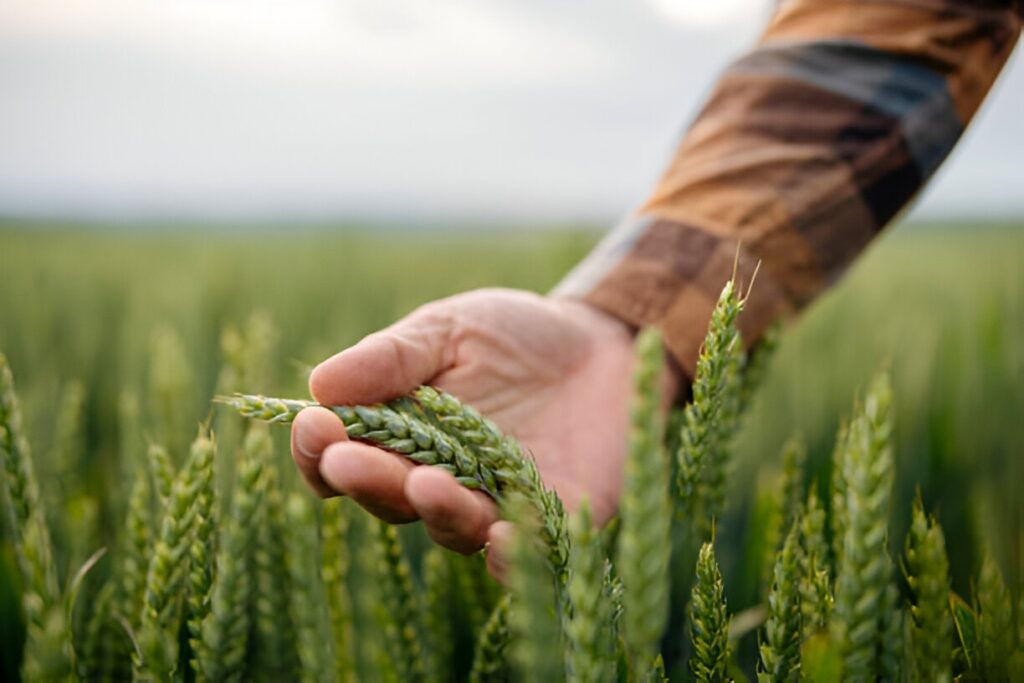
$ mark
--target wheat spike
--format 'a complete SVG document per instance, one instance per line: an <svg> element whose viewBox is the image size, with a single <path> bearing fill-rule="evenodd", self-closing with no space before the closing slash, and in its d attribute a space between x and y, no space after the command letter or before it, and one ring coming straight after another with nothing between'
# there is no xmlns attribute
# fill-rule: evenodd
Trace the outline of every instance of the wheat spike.
<svg viewBox="0 0 1024 683"><path fill-rule="evenodd" d="M346 683L354 677L352 643L353 638L352 607L348 586L349 567L350 563L347 537L352 510L350 504L341 497L325 500L323 510L323 564L321 574L327 596L336 655L336 675L339 682Z"/></svg>
<svg viewBox="0 0 1024 683"><path fill-rule="evenodd" d="M401 398L389 403L371 406L341 406L327 407L343 421L350 438L383 447L418 463L440 467L452 473L460 484L472 489L484 490L500 502L511 493L523 494L540 513L542 534L546 543L548 559L559 578L563 602L568 556L568 538L565 513L558 495L544 486L534 459L524 453L514 440L503 435L450 395L422 386L414 395L417 399ZM290 423L303 408L319 405L314 402L240 394L232 397L219 397L217 401L230 405L245 417L276 423ZM471 430L473 437L459 426L467 421L489 427Z"/></svg>
<svg viewBox="0 0 1024 683"><path fill-rule="evenodd" d="M699 552L696 568L696 579L692 590L689 611L692 652L690 663L691 670L698 683L720 683L727 681L728 647L728 620L723 581L715 556L712 542L704 543Z"/></svg>
<svg viewBox="0 0 1024 683"><path fill-rule="evenodd" d="M577 512L570 519L570 532L571 542L569 595L574 610L566 626L572 680L582 683L608 683L615 678L614 640L612 635L613 605L605 591L606 568L607 562L599 531L594 528L588 502L584 501Z"/></svg>
<svg viewBox="0 0 1024 683"><path fill-rule="evenodd" d="M479 461L479 470L485 489L495 491L499 500L510 493L522 494L534 506L541 521L540 531L544 538L549 562L559 582L559 600L565 604L565 585L567 580L568 544L567 518L561 502L556 493L544 485L534 459L523 452L521 447L514 439L504 436L493 423L479 415L474 409L459 402L454 396L424 385L413 392L416 402L430 420L438 425L441 430L467 446Z"/></svg>
<svg viewBox="0 0 1024 683"><path fill-rule="evenodd" d="M1000 569L989 551L984 556L975 589L975 610L977 614L977 634L980 658L980 672L984 681L1008 681L1010 659L1014 649L1013 636L1013 620L1010 594L1005 585Z"/></svg>
<svg viewBox="0 0 1024 683"><path fill-rule="evenodd" d="M499 597L496 582L488 575L484 553L478 553L468 556L450 556L451 579L455 594L454 596L455 604L461 612L470 630L475 632L482 628L492 612Z"/></svg>
<svg viewBox="0 0 1024 683"><path fill-rule="evenodd" d="M236 681L242 679L249 644L252 579L252 553L258 535L257 516L265 496L264 462L258 453L269 448L269 437L262 430L250 430L245 439L245 459L238 466L231 504L231 513L223 530L216 556L216 579L208 596L208 608L193 610L193 618L202 615L201 623L189 625L193 635L193 649L197 653L196 670L199 679L205 681Z"/></svg>
<svg viewBox="0 0 1024 683"><path fill-rule="evenodd" d="M832 457L831 499L832 505L830 524L832 535L832 557L833 577L837 571L841 560L847 522L846 499L846 482L844 477L845 455L848 446L849 432L849 423L844 418L840 423L835 442Z"/></svg>
<svg viewBox="0 0 1024 683"><path fill-rule="evenodd" d="M295 629L295 642L298 649L300 668L298 680L304 683L325 683L335 681L333 639L324 636L331 633L330 617L327 610L326 599L319 569L322 563L320 542L313 505L307 496L294 493L288 497L285 508L288 527L286 557L291 589L290 612Z"/></svg>
<svg viewBox="0 0 1024 683"><path fill-rule="evenodd" d="M616 566L624 586L624 640L631 667L637 679L642 679L655 656L668 617L671 504L668 488L669 476L668 460L663 448L664 422L661 410L661 377L663 366L663 353L660 334L652 327L639 334L636 345L637 366L635 370L628 455L625 468L625 479L620 504L621 528Z"/></svg>
<svg viewBox="0 0 1024 683"><path fill-rule="evenodd" d="M705 537L710 535L712 519L716 517L722 503L729 442L737 426L741 385L740 372L744 359L742 344L736 325L744 304L733 280L725 285L713 311L706 337L699 356L692 390L693 400L685 407L677 454L677 484L681 503L685 512Z"/></svg>
<svg viewBox="0 0 1024 683"><path fill-rule="evenodd" d="M216 504L212 474L203 479L194 492L193 509L193 529L190 551L187 608L188 617L187 622L193 653L202 650L202 625L211 609L211 594L214 578L214 561L217 521L215 517ZM203 466L212 472L215 456L215 446L212 439L201 434L192 446L193 451L202 450Z"/></svg>
<svg viewBox="0 0 1024 683"><path fill-rule="evenodd" d="M498 602L480 632L476 642L473 663L469 677L470 683L502 683L508 679L508 664L505 656L510 637L508 622L511 600L511 595L506 593Z"/></svg>
<svg viewBox="0 0 1024 683"><path fill-rule="evenodd" d="M880 375L872 384L861 412L851 424L842 459L845 496L846 522L836 588L834 616L839 641L842 645L844 678L852 682L893 679L902 653L902 630L893 563L887 551L887 531L893 472L891 445L891 389L886 375Z"/></svg>
<svg viewBox="0 0 1024 683"><path fill-rule="evenodd" d="M434 545L423 555L422 564L423 590L423 613L422 617L427 676L428 680L451 680L453 676L454 638L452 621L454 616L453 604L456 600L456 593L464 592L461 586L454 586L453 564L449 560L449 553L439 546Z"/></svg>
<svg viewBox="0 0 1024 683"><path fill-rule="evenodd" d="M264 491L263 506L256 511L257 541L252 551L252 569L254 588L251 596L253 603L253 670L263 676L263 680L276 681L292 676L298 665L294 627L289 611L291 589L284 543L287 528L284 518L284 503L278 480L278 472L270 460L269 450L262 455L265 459L263 475Z"/></svg>
<svg viewBox="0 0 1024 683"><path fill-rule="evenodd" d="M168 680L178 669L178 631L182 616L182 589L186 586L190 567L189 554L194 536L197 516L196 500L198 492L206 489L213 475L213 449L205 444L206 438L200 437L194 445L185 466L174 481L164 512L159 536L154 546L149 564L137 642L139 647L133 662L133 674L136 680L155 681Z"/></svg>
<svg viewBox="0 0 1024 683"><path fill-rule="evenodd" d="M3 462L3 487L7 525L22 579L22 605L27 631L22 673L25 680L63 680L71 677L72 653L66 635L68 626L59 593L51 539L40 497L28 443L22 432L21 414L12 375L5 356L0 353L0 458Z"/></svg>
<svg viewBox="0 0 1024 683"><path fill-rule="evenodd" d="M801 435L797 434L790 437L784 445L782 454L783 470L779 489L782 493L783 529L790 529L801 514L804 499L804 472L807 456L806 442Z"/></svg>
<svg viewBox="0 0 1024 683"><path fill-rule="evenodd" d="M159 444L149 444L147 456L147 464L161 508L166 505L171 493L175 476L175 469L169 453L165 447Z"/></svg>
<svg viewBox="0 0 1024 683"><path fill-rule="evenodd" d="M413 585L411 569L405 556L395 527L383 522L377 522L379 563L378 568L378 579L384 587L385 609L392 659L398 671L400 679L404 681L424 681L426 673L423 666L422 629L419 618L421 611Z"/></svg>
<svg viewBox="0 0 1024 683"><path fill-rule="evenodd" d="M801 598L801 614L804 640L826 629L830 617L833 602L828 561L829 550L825 535L825 512L818 499L817 491L812 487L808 495L805 507L799 520L800 540L800 579L799 590Z"/></svg>
<svg viewBox="0 0 1024 683"><path fill-rule="evenodd" d="M905 573L913 598L910 613L911 618L912 670L909 674L911 681L949 681L951 677L952 655L952 618L949 611L949 572L943 533L936 521L926 516L919 492L914 504L911 525L905 542Z"/></svg>
<svg viewBox="0 0 1024 683"><path fill-rule="evenodd" d="M517 523L509 554L508 583L512 597L508 622L511 635L510 658L518 681L561 681L566 676L558 613L556 607L555 578L544 558L544 551L539 542L540 521L535 518L535 509L528 501L514 497L509 504L510 517Z"/></svg>
<svg viewBox="0 0 1024 683"><path fill-rule="evenodd" d="M800 679L800 648L802 628L801 602L799 588L801 556L798 527L794 524L787 535L781 553L777 558L774 569L774 579L768 599L768 615L764 630L764 637L760 645L761 668L758 675L759 681L775 683L798 683Z"/></svg>

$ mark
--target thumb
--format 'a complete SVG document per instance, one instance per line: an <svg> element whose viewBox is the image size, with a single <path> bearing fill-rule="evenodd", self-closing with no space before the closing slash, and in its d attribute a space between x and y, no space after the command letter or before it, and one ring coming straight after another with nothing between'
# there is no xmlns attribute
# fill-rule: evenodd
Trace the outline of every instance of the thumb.
<svg viewBox="0 0 1024 683"><path fill-rule="evenodd" d="M346 405L382 402L405 394L447 369L454 362L448 351L452 325L447 309L443 304L435 303L420 308L388 328L368 336L355 345L325 360L312 371L309 381L310 394L323 405Z"/></svg>

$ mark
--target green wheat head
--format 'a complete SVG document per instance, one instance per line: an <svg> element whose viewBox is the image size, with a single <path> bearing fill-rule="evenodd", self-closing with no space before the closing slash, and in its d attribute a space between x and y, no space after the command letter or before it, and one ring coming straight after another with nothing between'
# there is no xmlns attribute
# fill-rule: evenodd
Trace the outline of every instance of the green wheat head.
<svg viewBox="0 0 1024 683"><path fill-rule="evenodd" d="M279 483L278 472L270 458L271 452L267 450L258 453L264 459L262 478L264 486L263 506L256 513L256 543L252 551L252 570L254 589L252 596L252 634L253 668L265 674L267 680L281 680L292 675L299 665L295 642L295 630L290 613L291 581L286 562L285 539L287 530L282 487Z"/></svg>
<svg viewBox="0 0 1024 683"><path fill-rule="evenodd" d="M608 683L615 678L615 651L612 628L614 606L605 589L607 562L600 533L594 527L589 505L585 500L570 520L570 533L571 541L569 596L573 607L573 613L566 626L570 666L574 681L581 683Z"/></svg>
<svg viewBox="0 0 1024 683"><path fill-rule="evenodd" d="M784 445L782 455L783 469L780 487L783 502L782 507L784 515L782 529L790 529L801 514L804 498L804 474L807 457L807 450L806 443L800 434L791 436Z"/></svg>
<svg viewBox="0 0 1024 683"><path fill-rule="evenodd" d="M260 453L270 448L269 437L264 431L254 429L246 436L243 461L237 466L229 516L223 528L216 554L216 581L212 582L212 566L204 576L194 564L192 586L195 592L190 597L190 631L193 635L193 649L196 654L196 672L201 680L216 681L235 681L243 677L250 632L251 575L252 555L258 535L257 517L265 497L264 463ZM200 604L198 595L205 595L205 604ZM199 583L208 574L210 583ZM206 552L213 552L211 540Z"/></svg>
<svg viewBox="0 0 1024 683"><path fill-rule="evenodd" d="M832 544L832 562L833 572L837 571L841 560L847 524L847 516L846 503L847 487L844 473L846 450L847 452L850 428L849 422L844 418L840 423L837 433L832 455L831 499L832 505L830 521Z"/></svg>
<svg viewBox="0 0 1024 683"><path fill-rule="evenodd" d="M668 486L669 465L663 445L664 423L662 412L661 376L663 367L663 351L660 335L654 327L639 333L636 344L637 365L635 370L628 452L620 509L621 527L616 565L624 587L624 640L631 667L638 679L643 677L657 653L659 642L667 622L669 597L669 563L671 551L670 531L672 512Z"/></svg>
<svg viewBox="0 0 1024 683"><path fill-rule="evenodd" d="M72 652L66 637L68 626L61 601L51 539L40 497L28 443L22 432L21 414L12 375L5 356L0 353L0 457L3 468L3 493L6 521L22 580L22 607L27 629L25 653L22 672L25 680L63 680L71 676Z"/></svg>
<svg viewBox="0 0 1024 683"><path fill-rule="evenodd" d="M689 617L692 648L690 668L697 683L720 683L728 680L727 667L729 655L728 642L728 619L723 580L715 558L713 544L709 542L701 546L696 566L696 578L692 589L689 610Z"/></svg>
<svg viewBox="0 0 1024 683"><path fill-rule="evenodd" d="M479 630L489 618L497 601L500 597L497 583L489 576L483 552L468 556L449 555L449 567L454 595L454 605L473 632Z"/></svg>
<svg viewBox="0 0 1024 683"><path fill-rule="evenodd" d="M120 577L122 601L122 615L133 629L137 631L146 585L149 552L153 543L152 516L150 505L151 489L146 472L140 468L137 472L132 486L125 523L125 539L121 564Z"/></svg>
<svg viewBox="0 0 1024 683"><path fill-rule="evenodd" d="M851 424L842 459L845 496L846 522L836 588L834 617L838 638L842 644L844 681L896 680L902 653L902 623L893 563L888 553L888 522L893 473L891 442L891 388L886 375L881 375L871 384L863 409Z"/></svg>
<svg viewBox="0 0 1024 683"><path fill-rule="evenodd" d="M499 501L511 494L519 494L529 501L537 511L541 523L540 532L544 538L548 560L559 581L559 599L564 602L569 546L566 514L561 501L555 492L544 485L535 461L531 455L525 453L515 440L502 434L493 423L449 394L428 386L422 386L414 392L415 401L431 421L458 443L466 443L479 464L478 471L485 490L492 492Z"/></svg>
<svg viewBox="0 0 1024 683"><path fill-rule="evenodd" d="M453 676L454 638L453 621L457 611L453 607L458 594L466 592L464 588L455 586L454 565L450 560L451 553L434 544L422 557L423 594L423 613L422 618L425 655L428 659L427 669L431 675L439 680L451 680Z"/></svg>
<svg viewBox="0 0 1024 683"><path fill-rule="evenodd" d="M677 457L677 488L684 511L691 518L696 517L696 523L706 538L710 535L711 523L719 511L723 500L729 441L737 427L741 387L741 371L744 360L743 347L737 327L737 319L744 306L735 282L731 279L724 288L713 311L706 337L699 356L692 390L693 400L685 407Z"/></svg>
<svg viewBox="0 0 1024 683"><path fill-rule="evenodd" d="M912 666L910 676L913 681L949 681L952 662L952 637L953 623L949 608L949 570L942 530L936 521L926 516L919 493L914 503L911 524L905 543L905 574L913 599L910 609L911 622Z"/></svg>
<svg viewBox="0 0 1024 683"><path fill-rule="evenodd" d="M490 423L453 397L430 387L420 387L414 394L414 399L404 398L372 406L328 406L342 421L350 438L379 446L416 462L441 468L451 473L463 487L485 491L500 502L512 494L521 494L539 511L548 560L559 579L563 601L568 557L568 536L565 511L556 493L544 485L535 461L513 439L504 436ZM243 416L275 423L290 423L303 408L319 405L313 402L241 394L231 397L219 397L217 401L230 405Z"/></svg>
<svg viewBox="0 0 1024 683"><path fill-rule="evenodd" d="M392 660L402 681L421 681L426 679L423 656L421 613L417 592L414 588L410 565L404 553L395 526L382 522L377 522L378 564L378 578L383 588L384 601L383 608Z"/></svg>
<svg viewBox="0 0 1024 683"><path fill-rule="evenodd" d="M348 586L350 567L349 549L347 539L352 511L352 503L341 497L324 500L322 524L323 561L321 575L327 597L336 656L336 675L339 682L346 683L354 676L352 645L353 641L352 606Z"/></svg>
<svg viewBox="0 0 1024 683"><path fill-rule="evenodd" d="M506 654L510 637L508 621L511 603L511 594L506 593L500 599L480 631L476 641L473 662L469 677L470 683L502 683L508 679L508 667Z"/></svg>
<svg viewBox="0 0 1024 683"><path fill-rule="evenodd" d="M182 595L189 576L191 544L195 536L198 511L196 502L200 491L206 490L213 475L213 450L205 445L192 448L188 461L175 480L165 508L159 536L152 550L137 637L138 648L133 663L134 677L140 680L166 680L178 670L178 631L182 616Z"/></svg>
<svg viewBox="0 0 1024 683"><path fill-rule="evenodd" d="M1005 585L1000 568L990 552L986 551L975 587L975 611L977 615L977 634L980 665L976 667L985 681L1008 681L1010 660L1014 649L1014 633L1011 596Z"/></svg>
<svg viewBox="0 0 1024 683"><path fill-rule="evenodd" d="M825 531L826 516L818 497L816 489L811 487L802 513L799 519L800 557L800 571L799 586L803 635L805 639L826 629L831 615L833 602L829 562L829 551Z"/></svg>
<svg viewBox="0 0 1024 683"><path fill-rule="evenodd" d="M510 657L517 681L559 681L565 678L565 665L555 589L556 578L552 574L550 566L545 560L545 552L539 540L540 521L535 518L535 509L528 500L513 498L509 505L510 517L517 525L509 553L508 584L513 600L508 618L511 639L509 647Z"/></svg>
<svg viewBox="0 0 1024 683"><path fill-rule="evenodd" d="M147 464L161 507L166 505L170 497L175 477L175 468L168 450L160 444L150 444L147 455Z"/></svg>
<svg viewBox="0 0 1024 683"><path fill-rule="evenodd" d="M758 675L759 681L775 683L800 682L800 647L802 631L801 597L799 587L801 575L801 551L798 528L795 523L787 534L782 550L775 563L773 584L768 597L768 614L760 649L761 667Z"/></svg>
<svg viewBox="0 0 1024 683"><path fill-rule="evenodd" d="M326 597L320 575L321 549L315 510L307 494L291 493L285 502L286 537L286 563L291 591L289 605L289 613L295 630L294 637L300 666L298 680L302 683L326 683L335 681L334 654L330 620L326 605Z"/></svg>
<svg viewBox="0 0 1024 683"><path fill-rule="evenodd" d="M190 551L187 608L188 619L187 624L190 637L190 644L194 652L201 650L203 637L202 628L203 621L210 612L214 573L214 557L216 550L216 503L213 474L203 480L194 492L194 527ZM201 451L202 467L212 471L216 450L213 440L201 433L192 446L192 452Z"/></svg>

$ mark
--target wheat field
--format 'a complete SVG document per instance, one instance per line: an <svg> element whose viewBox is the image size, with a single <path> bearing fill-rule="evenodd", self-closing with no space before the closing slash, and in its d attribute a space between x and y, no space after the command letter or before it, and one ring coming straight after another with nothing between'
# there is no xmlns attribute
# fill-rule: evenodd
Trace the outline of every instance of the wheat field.
<svg viewBox="0 0 1024 683"><path fill-rule="evenodd" d="M665 454L661 469L630 469L614 546L535 487L472 471L485 490L521 492L534 508L509 498L508 514L540 527L547 549L523 546L507 592L483 574L479 561L433 550L420 527L383 528L339 500L323 505L302 489L287 457L287 429L256 428L210 402L217 393L240 391L303 399L310 365L430 299L486 284L546 291L597 239L584 230L437 232L347 228L210 230L153 226L139 230L8 224L0 226L0 346L14 374L37 490L11 509L21 527L5 525L0 580L0 676L65 681L62 665L85 679L226 680L297 671L304 680L526 679L673 680L801 676L827 681L839 660L849 681L905 670L925 681L955 672L965 680L1008 678L1021 659L994 632L1021 633L1019 606L1002 613L990 605L1019 605L1024 574L1024 504L1021 499L1024 387L1024 225L904 226L883 238L833 291L780 333L776 350L749 396L730 399L706 376L708 400L736 401L737 419L720 427L709 456L692 437L710 414L682 406L668 419L637 423L640 448ZM44 615L69 594L77 596L66 636ZM286 523L312 530L275 545L273 529ZM654 359L657 339L641 336L637 353ZM120 614L112 605L126 605L127 621L89 619L89 614ZM874 516L836 514L865 500ZM437 397L417 398L434 415L447 410ZM960 601L942 610L946 579ZM850 579L874 573L887 578L875 586ZM857 639L868 630L879 635L872 651ZM294 558L323 556L321 572ZM907 663L944 661L936 673ZM273 618L286 613L289 628L277 634ZM572 642L561 657L547 642ZM968 618L979 636L962 635ZM941 638L913 637L915 627ZM707 469L723 453L721 472ZM554 584L536 584L548 569ZM36 587L40 601L23 600Z"/></svg>

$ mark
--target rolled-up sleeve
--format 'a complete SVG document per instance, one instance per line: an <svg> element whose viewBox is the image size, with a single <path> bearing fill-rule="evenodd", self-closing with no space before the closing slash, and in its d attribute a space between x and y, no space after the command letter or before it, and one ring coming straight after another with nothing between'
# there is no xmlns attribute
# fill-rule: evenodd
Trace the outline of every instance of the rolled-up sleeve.
<svg viewBox="0 0 1024 683"><path fill-rule="evenodd" d="M636 326L659 325L671 353L691 377L714 302L738 260L738 276L749 283L758 262L761 268L739 325L746 341L753 344L775 319L798 311L838 278L853 259L916 195L953 148L993 84L1020 36L1023 3L1016 0L792 0L782 2L756 48L729 66L682 141L651 196L634 215L610 233L558 286L553 295L579 298Z"/></svg>

